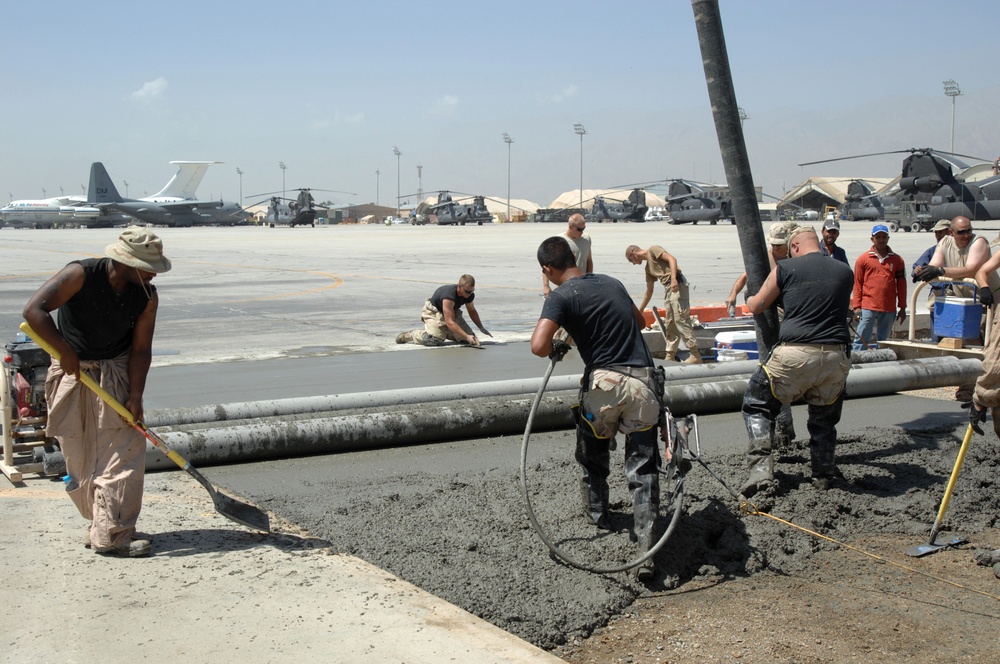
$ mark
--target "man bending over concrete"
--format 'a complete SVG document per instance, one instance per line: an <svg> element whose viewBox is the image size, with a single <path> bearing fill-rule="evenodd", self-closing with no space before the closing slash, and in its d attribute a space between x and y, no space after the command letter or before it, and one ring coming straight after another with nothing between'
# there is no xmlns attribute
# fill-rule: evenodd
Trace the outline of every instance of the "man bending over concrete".
<svg viewBox="0 0 1000 664"><path fill-rule="evenodd" d="M676 259L661 246L655 244L644 251L634 244L626 248L626 257L629 262L635 265L645 264L646 289L639 310L643 311L652 298L655 283L658 279L665 286L664 301L664 321L667 332L666 361L673 361L682 338L691 355L683 362L687 364L699 364L702 360L690 318L689 286L680 269Z"/></svg>
<svg viewBox="0 0 1000 664"><path fill-rule="evenodd" d="M461 310L464 305L468 311L469 316L483 334L492 337L482 324L477 310L473 302L475 295L475 278L467 274L461 277L458 284L439 287L425 303L421 315L424 327L401 333L396 337L396 343L401 344L410 342L428 346L442 346L447 340L478 347L480 342L466 322Z"/></svg>

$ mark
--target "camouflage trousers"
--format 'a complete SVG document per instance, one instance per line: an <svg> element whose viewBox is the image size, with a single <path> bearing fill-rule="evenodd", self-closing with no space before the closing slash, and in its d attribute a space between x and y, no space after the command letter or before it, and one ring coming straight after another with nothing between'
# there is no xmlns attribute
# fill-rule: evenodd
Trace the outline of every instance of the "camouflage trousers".
<svg viewBox="0 0 1000 664"><path fill-rule="evenodd" d="M627 435L635 431L643 431L656 425L659 419L660 403L650 386L652 382L652 369L640 368L622 368L630 374L610 369L596 369L592 371L589 389L584 392L582 402L584 416L598 438L613 438L618 431Z"/></svg>
<svg viewBox="0 0 1000 664"><path fill-rule="evenodd" d="M447 341L457 342L465 339L466 336L474 334L467 322L461 309L455 308L453 317L454 321L464 331L465 336L459 338L446 324L444 314L435 307L428 298L421 312L421 319L424 324L424 328L418 328L399 336L406 342L428 345L424 341L424 334L433 337L432 344L439 345Z"/></svg>
<svg viewBox="0 0 1000 664"><path fill-rule="evenodd" d="M983 350L984 356L981 368L982 372L976 382L973 400L977 405L990 408L992 412L995 432L1000 436L1000 325L994 324L991 334Z"/></svg>

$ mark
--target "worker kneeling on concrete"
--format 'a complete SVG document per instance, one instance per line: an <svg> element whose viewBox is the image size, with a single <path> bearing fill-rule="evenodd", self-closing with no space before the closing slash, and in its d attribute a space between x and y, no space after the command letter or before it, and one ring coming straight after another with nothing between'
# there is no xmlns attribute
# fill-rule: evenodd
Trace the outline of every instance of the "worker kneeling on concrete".
<svg viewBox="0 0 1000 664"><path fill-rule="evenodd" d="M751 376L743 401L742 410L749 437L748 452L749 477L740 489L747 498L774 484L773 442L775 421L782 406L803 398L809 406L807 426L810 435L811 473L814 486L826 490L837 473L835 462L836 427L841 417L844 390L850 365L849 348L851 341L847 320L854 277L849 267L838 261L829 261L820 251L818 238L813 227L799 227L788 236L791 258L777 263L758 292L746 301L751 313L760 313L781 297L785 313L776 345L767 360Z"/></svg>
<svg viewBox="0 0 1000 664"><path fill-rule="evenodd" d="M654 377L653 359L641 335L645 320L620 281L605 275L580 272L568 244L561 236L544 240L536 256L546 277L557 286L546 299L531 340L531 350L535 355L559 360L569 349L569 345L553 338L559 327L565 328L575 342L586 365L579 406L574 407L577 435L576 458L583 470L581 482L584 515L595 525L606 528L609 499L610 448L618 431L625 433L625 472L633 500L634 528L640 556L646 553L654 543L653 532L659 504L657 429L661 408ZM638 580L650 580L655 573L651 558L636 569Z"/></svg>
<svg viewBox="0 0 1000 664"><path fill-rule="evenodd" d="M475 280L472 275L466 274L461 276L457 284L441 286L426 301L421 314L421 319L425 327L401 333L395 338L398 345L410 342L428 346L441 346L447 341L452 341L473 346L480 346L480 342L466 322L461 310L465 305L471 319L486 336L493 337L483 326L473 301L475 297Z"/></svg>

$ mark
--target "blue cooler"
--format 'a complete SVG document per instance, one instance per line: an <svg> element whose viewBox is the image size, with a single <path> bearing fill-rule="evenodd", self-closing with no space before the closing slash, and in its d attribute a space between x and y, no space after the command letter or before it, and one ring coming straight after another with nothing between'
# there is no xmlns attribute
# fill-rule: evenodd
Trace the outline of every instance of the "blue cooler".
<svg viewBox="0 0 1000 664"><path fill-rule="evenodd" d="M964 339L974 339L980 337L980 327L983 311L982 305L977 302L976 298L949 296L942 297L938 296L934 304L934 334L940 337L948 337Z"/></svg>
<svg viewBox="0 0 1000 664"><path fill-rule="evenodd" d="M736 354L727 351L744 351L747 359L755 360L759 358L756 333L753 329L740 331L721 332L715 336L716 343L713 352L718 362L736 358L730 356Z"/></svg>

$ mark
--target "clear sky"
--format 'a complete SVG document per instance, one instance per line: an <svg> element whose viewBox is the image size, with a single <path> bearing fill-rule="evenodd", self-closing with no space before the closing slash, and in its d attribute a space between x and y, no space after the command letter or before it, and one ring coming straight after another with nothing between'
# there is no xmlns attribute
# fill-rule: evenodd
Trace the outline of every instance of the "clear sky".
<svg viewBox="0 0 1000 664"><path fill-rule="evenodd" d="M508 150L501 133L510 134L511 195L545 205L580 183L580 141L572 125L583 123L583 187L600 188L665 178L725 181L691 6L689 0L446 2L295 2L165 0L154 2L36 0L5 3L0 44L0 197L17 199L80 193L93 161L103 161L121 191L134 197L159 190L174 172L170 160L217 160L199 188L199 196L239 200L241 168L243 196L283 189L280 162L285 162L285 185L356 193L316 195L317 200L396 205L398 145L399 188L403 195L417 191L417 164L423 165L423 190L444 189L506 198ZM944 95L942 81L954 78L964 94L956 99L955 152L993 159L1000 155L1000 82L996 64L1000 1L721 0L721 10L738 102L748 115L744 128L755 184L777 197L808 176L898 176L902 155L801 167L798 162L914 147L950 148L953 101Z"/></svg>

